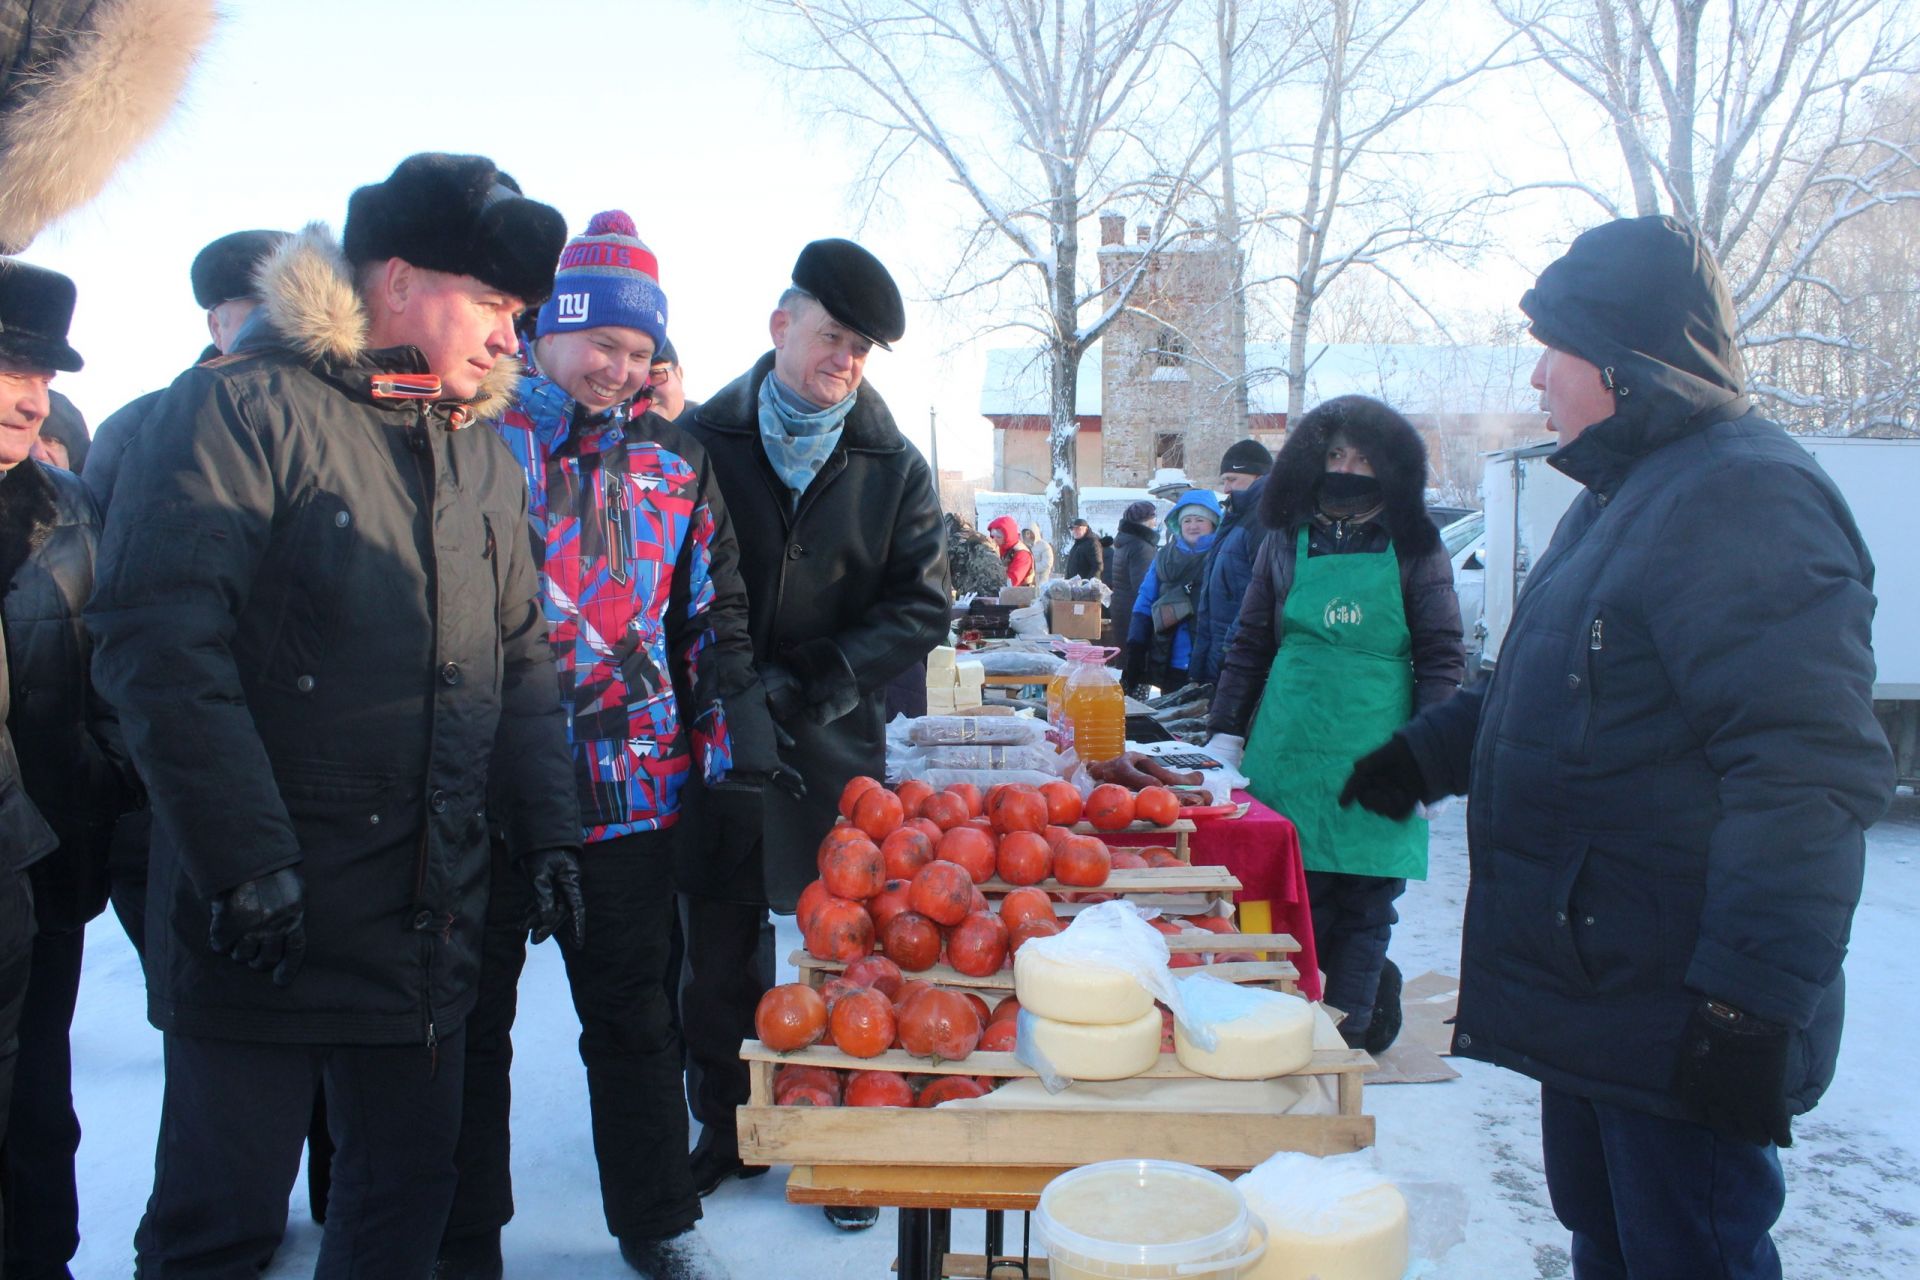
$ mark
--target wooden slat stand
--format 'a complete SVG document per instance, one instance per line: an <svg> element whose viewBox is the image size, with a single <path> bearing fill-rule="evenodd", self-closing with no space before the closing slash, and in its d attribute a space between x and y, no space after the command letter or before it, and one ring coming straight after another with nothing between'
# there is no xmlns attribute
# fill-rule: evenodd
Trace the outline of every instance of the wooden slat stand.
<svg viewBox="0 0 1920 1280"><path fill-rule="evenodd" d="M1374 1119L1362 1110L1362 1075L1375 1064L1359 1050L1322 1051L1298 1075L1334 1077L1337 1108L1331 1115L1278 1115L1260 1111L1186 1112L1083 1108L1025 1109L950 1106L931 1109L778 1107L773 1101L773 1075L781 1063L936 1074L1019 1077L1035 1074L1010 1053L976 1052L960 1063L931 1063L896 1050L863 1060L820 1046L783 1055L748 1040L740 1054L750 1064L751 1100L737 1112L741 1159L750 1164L791 1164L786 1197L796 1204L898 1207L902 1212L902 1280L983 1275L981 1257L961 1254L949 1269L944 1226L951 1209L1032 1210L1048 1181L1070 1169L1103 1160L1147 1157L1183 1161L1234 1176L1280 1150L1326 1155L1353 1151L1374 1143ZM1168 1054L1144 1078L1167 1079L1195 1076ZM933 1214L930 1237L926 1220L907 1215L924 1210Z"/></svg>

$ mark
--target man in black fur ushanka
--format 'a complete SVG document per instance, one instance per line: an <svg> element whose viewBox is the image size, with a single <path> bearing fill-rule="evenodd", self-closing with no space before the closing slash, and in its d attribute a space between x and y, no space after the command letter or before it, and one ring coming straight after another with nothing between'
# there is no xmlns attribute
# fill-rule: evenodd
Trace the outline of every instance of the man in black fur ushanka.
<svg viewBox="0 0 1920 1280"><path fill-rule="evenodd" d="M165 1033L166 1081L153 1192L135 1242L143 1276L250 1277L279 1243L317 1080L324 1085L338 1151L317 1276L425 1276L431 1267L454 1187L466 1016L473 1003L493 822L534 884L543 926L578 929L579 823L564 723L526 530L526 483L510 452L481 420L505 410L516 377L514 319L550 293L565 223L480 156L417 155L350 199L343 248L316 225L279 248L260 271L263 301L230 355L182 374L132 448L107 525L98 590L89 611L100 689L115 704L154 811L146 954L151 1022Z"/></svg>
<svg viewBox="0 0 1920 1280"><path fill-rule="evenodd" d="M1427 710L1355 764L1346 794L1373 811L1404 815L1419 798L1466 792L1470 870L1454 1050L1539 1080L1545 1178L1556 1214L1571 1233L1574 1276L1779 1280L1783 1268L1769 1232L1785 1201L1778 1147L1791 1144L1791 1117L1812 1109L1834 1075L1844 1010L1843 959L1864 870L1864 831L1889 805L1893 758L1872 710L1872 561L1840 493L1808 453L1750 403L1731 299L1717 265L1696 231L1669 217L1610 221L1581 235L1520 301L1544 350L1531 378L1560 442L1550 464L1584 486L1528 575L1489 683Z"/></svg>

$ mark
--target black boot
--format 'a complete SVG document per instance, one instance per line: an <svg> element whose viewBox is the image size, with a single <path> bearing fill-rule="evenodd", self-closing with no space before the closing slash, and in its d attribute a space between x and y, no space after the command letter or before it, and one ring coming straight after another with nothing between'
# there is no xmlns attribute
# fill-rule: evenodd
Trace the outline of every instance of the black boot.
<svg viewBox="0 0 1920 1280"><path fill-rule="evenodd" d="M730 1273L708 1250L694 1228L690 1227L676 1236L660 1238L625 1236L618 1239L622 1259L646 1280L730 1280Z"/></svg>
<svg viewBox="0 0 1920 1280"><path fill-rule="evenodd" d="M1377 989L1372 1019L1364 1034L1364 1047L1368 1053L1376 1055L1384 1052L1395 1042L1403 1024L1402 994L1403 986L1402 974L1392 960L1384 961Z"/></svg>
<svg viewBox="0 0 1920 1280"><path fill-rule="evenodd" d="M499 1231L483 1232L443 1240L431 1274L431 1280L503 1280L503 1266Z"/></svg>
<svg viewBox="0 0 1920 1280"><path fill-rule="evenodd" d="M827 1206L822 1209L825 1216L832 1225L841 1230L850 1232L866 1230L874 1226L879 1216L879 1209L875 1207L845 1206Z"/></svg>
<svg viewBox="0 0 1920 1280"><path fill-rule="evenodd" d="M712 1193L730 1176L745 1180L765 1175L769 1170L769 1165L746 1166L740 1159L735 1144L715 1129L710 1128L703 1130L690 1155L690 1166L693 1183L699 1195L704 1197Z"/></svg>

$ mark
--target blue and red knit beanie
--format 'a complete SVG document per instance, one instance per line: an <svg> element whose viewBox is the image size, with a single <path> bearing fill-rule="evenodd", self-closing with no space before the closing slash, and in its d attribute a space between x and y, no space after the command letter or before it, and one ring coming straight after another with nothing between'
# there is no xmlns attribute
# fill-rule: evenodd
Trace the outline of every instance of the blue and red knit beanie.
<svg viewBox="0 0 1920 1280"><path fill-rule="evenodd" d="M539 311L535 336L613 326L625 327L649 334L657 350L665 341L668 304L659 284L656 256L639 240L633 219L622 210L609 210L594 215L584 233L568 241L560 256L552 295Z"/></svg>

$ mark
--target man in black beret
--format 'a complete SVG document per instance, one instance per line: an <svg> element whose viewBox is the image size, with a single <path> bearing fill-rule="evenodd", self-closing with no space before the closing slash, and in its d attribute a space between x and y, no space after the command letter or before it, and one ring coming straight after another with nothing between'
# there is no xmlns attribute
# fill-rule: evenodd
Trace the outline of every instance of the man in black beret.
<svg viewBox="0 0 1920 1280"><path fill-rule="evenodd" d="M565 224L482 157L423 154L351 197L344 249L317 223L276 248L257 271L261 307L227 358L189 370L169 389L131 451L107 525L98 587L88 611L102 693L117 707L154 811L146 953L150 1019L164 1034L167 1075L153 1193L135 1243L143 1275L250 1275L278 1243L318 1080L339 1146L316 1275L427 1275L452 1196L465 1040L487 893L489 824L531 881L540 929L582 931L573 771L527 532L525 479L495 433L473 426L504 410L517 380L515 318L549 294Z"/></svg>
<svg viewBox="0 0 1920 1280"><path fill-rule="evenodd" d="M869 251L847 240L828 239L805 246L769 323L774 349L691 415L690 431L707 449L732 514L750 601L752 635L771 710L784 731L783 759L805 778L804 798L770 787L752 809L730 796L724 806L694 799L682 848L682 913L687 952L683 1005L693 1113L705 1128L694 1155L696 1180L704 1192L739 1171L733 1109L748 1098L738 1043L751 1035L754 1007L773 977L767 906L791 913L801 888L815 876L815 848L835 819L837 800L849 778L884 772L884 695L889 681L923 658L946 634L944 529L929 468L899 432L884 402L863 375L872 347L888 348L905 332L905 305L888 271ZM870 1226L869 1211L850 1211L841 1225Z"/></svg>

